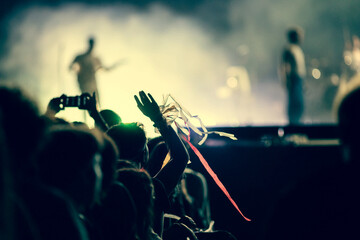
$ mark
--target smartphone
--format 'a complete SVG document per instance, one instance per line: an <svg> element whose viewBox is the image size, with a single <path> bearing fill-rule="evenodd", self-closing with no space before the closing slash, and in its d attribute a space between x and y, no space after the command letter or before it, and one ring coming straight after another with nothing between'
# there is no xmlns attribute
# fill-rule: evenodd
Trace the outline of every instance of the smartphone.
<svg viewBox="0 0 360 240"><path fill-rule="evenodd" d="M80 109L87 109L90 101L90 95L88 94L83 94L79 96L70 96L62 95L60 98L59 106L62 110L66 107L77 107Z"/></svg>

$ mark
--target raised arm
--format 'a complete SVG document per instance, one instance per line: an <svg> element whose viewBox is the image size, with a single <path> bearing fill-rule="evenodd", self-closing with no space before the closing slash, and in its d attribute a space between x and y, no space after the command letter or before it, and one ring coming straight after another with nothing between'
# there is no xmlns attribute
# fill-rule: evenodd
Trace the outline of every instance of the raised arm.
<svg viewBox="0 0 360 240"><path fill-rule="evenodd" d="M94 121L96 126L103 131L106 132L109 128L107 124L103 118L102 117L98 110L97 100L95 91L91 97L89 94L89 101L86 107L88 111L90 116L92 117Z"/></svg>
<svg viewBox="0 0 360 240"><path fill-rule="evenodd" d="M57 117L54 116L61 110L60 103L60 98L52 98L48 104L46 111L44 115L45 116L52 120L53 120ZM61 97L65 96L64 93Z"/></svg>
<svg viewBox="0 0 360 240"><path fill-rule="evenodd" d="M168 197L173 191L181 178L185 168L189 160L189 156L187 151L184 145L172 127L168 125L165 119L160 111L159 106L153 98L151 94L146 95L142 90L139 94L140 100L136 95L135 97L138 107L142 112L142 113L148 117L154 122L154 126L158 128L167 145L167 146L170 151L170 155L171 157L169 162L155 177L163 183Z"/></svg>
<svg viewBox="0 0 360 240"><path fill-rule="evenodd" d="M78 55L70 64L69 67L69 71L75 71L77 74L80 70L79 57Z"/></svg>
<svg viewBox="0 0 360 240"><path fill-rule="evenodd" d="M115 69L119 66L125 64L127 61L127 59L122 59L115 62L115 63L109 66L105 66L102 64L100 60L99 59L99 64L100 68L98 69L102 69L106 71L111 71Z"/></svg>

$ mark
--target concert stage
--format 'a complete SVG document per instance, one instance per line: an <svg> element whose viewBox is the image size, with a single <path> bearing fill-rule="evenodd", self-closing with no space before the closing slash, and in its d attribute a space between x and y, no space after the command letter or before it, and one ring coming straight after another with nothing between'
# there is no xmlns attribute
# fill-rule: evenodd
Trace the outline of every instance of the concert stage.
<svg viewBox="0 0 360 240"><path fill-rule="evenodd" d="M337 127L333 125L318 125L314 126L281 126L225 128L207 129L211 131L222 131L234 134L239 139L236 141L210 134L208 139L203 146L197 146L200 151L223 183L245 216L251 219L251 222L246 222L236 210L211 178L194 154L191 155L192 161L190 167L204 174L208 181L212 218L215 222L215 229L227 230L231 232L239 239L263 239L274 205L286 190L295 184L318 172L330 167L336 167L340 160L341 154L339 146Z"/></svg>

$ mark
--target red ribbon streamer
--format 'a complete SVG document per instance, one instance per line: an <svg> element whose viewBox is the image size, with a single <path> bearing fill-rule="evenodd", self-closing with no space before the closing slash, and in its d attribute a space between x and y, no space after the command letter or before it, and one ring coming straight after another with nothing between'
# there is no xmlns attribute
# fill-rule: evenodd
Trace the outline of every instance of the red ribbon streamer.
<svg viewBox="0 0 360 240"><path fill-rule="evenodd" d="M184 137L185 140L189 145L194 152L198 157L200 160L202 164L213 179L218 186L223 192L227 197L229 200L241 215L246 221L250 221L252 220L248 218L244 216L244 215L239 208L236 203L232 198L227 190L220 180L216 174L211 168L205 159L196 147L191 144L189 140Z"/></svg>

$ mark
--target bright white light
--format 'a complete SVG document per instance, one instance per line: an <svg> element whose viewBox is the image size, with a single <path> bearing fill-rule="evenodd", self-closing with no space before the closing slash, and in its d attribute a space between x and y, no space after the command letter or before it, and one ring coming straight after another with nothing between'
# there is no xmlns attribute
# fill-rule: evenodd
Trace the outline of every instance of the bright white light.
<svg viewBox="0 0 360 240"><path fill-rule="evenodd" d="M229 77L226 82L228 87L231 88L236 88L238 85L238 79L235 77Z"/></svg>
<svg viewBox="0 0 360 240"><path fill-rule="evenodd" d="M319 69L314 68L312 71L312 75L315 79L319 79L321 77L321 73Z"/></svg>
<svg viewBox="0 0 360 240"><path fill-rule="evenodd" d="M232 90L227 87L221 87L219 88L218 88L216 93L218 98L222 99L226 99L230 97L232 93L231 91Z"/></svg>
<svg viewBox="0 0 360 240"><path fill-rule="evenodd" d="M238 94L228 87L221 87L226 79L236 75L228 75L227 69L234 64L234 57L226 45L221 45L218 38L214 38L212 29L207 29L193 17L184 17L165 7L156 4L140 11L126 5L111 5L111 7L93 7L78 4L74 5L63 5L56 8L43 7L39 6L16 12L9 21L10 30L7 54L0 65L0 71L4 71L11 81L18 83L36 96L42 110L44 112L50 99L64 93L70 96L79 94L75 73L68 70L70 63L76 55L86 50L88 36L94 36L96 40L95 53L107 67L122 59L126 61L111 72L102 71L97 73L98 85L102 109L112 109L120 115L124 122L139 121L144 123L148 133L153 133L152 122L139 111L133 96L141 90L151 93L160 105L164 94L171 94L186 108L193 114L201 116L203 123L228 125L230 120L252 119L246 123L280 122L283 118L282 109L273 109L274 101L281 99L282 93L279 85L271 89L259 87L252 92L249 78L245 68L236 72ZM84 110L67 109L59 114L71 121L75 120L84 121ZM243 100L244 95L251 96L255 100L251 105ZM248 48L241 48L244 55L251 48L250 44ZM223 37L233 39L240 40L236 35ZM260 50L261 54L266 55L266 51ZM243 102L247 107L239 107ZM260 60L263 56L257 56ZM234 86L234 82L229 86Z"/></svg>
<svg viewBox="0 0 360 240"><path fill-rule="evenodd" d="M37 97L43 112L49 100L64 93L70 96L79 94L75 73L69 71L69 65L76 55L84 52L87 47L87 40L89 36L94 36L96 41L95 52L105 66L110 66L120 60L126 61L111 72L102 71L97 73L98 86L102 109L112 109L120 115L124 122L142 121L149 132L153 132L152 123L138 110L134 97L141 89L152 94L159 104L162 104L162 95L171 93L181 104L195 114L200 115L206 120L206 114L216 108L220 108L220 104L215 101L214 96L219 80L225 76L225 70L228 65L228 59L220 46L212 42L209 35L194 19L182 17L159 5L153 5L146 11L139 12L124 5L117 5L110 7L94 8L83 5L68 5L55 9L43 7L30 8L19 16L14 16L13 26L10 33L10 39L16 36L17 41L10 42L9 53L1 67L9 72L20 73L14 78ZM71 121L75 120L84 121L83 111L67 109L60 114ZM216 118L222 118L222 114L217 114Z"/></svg>

